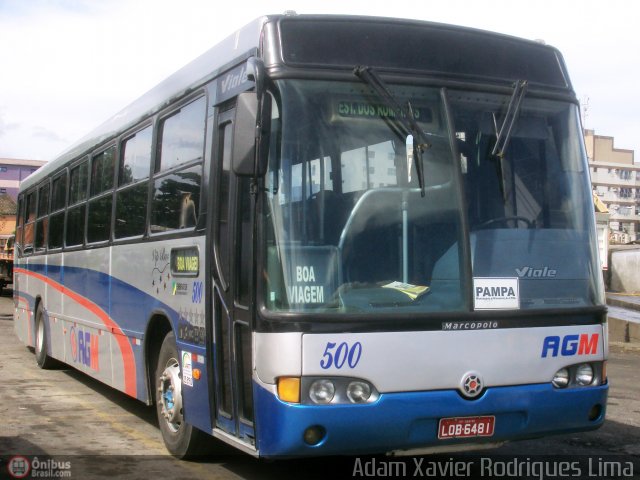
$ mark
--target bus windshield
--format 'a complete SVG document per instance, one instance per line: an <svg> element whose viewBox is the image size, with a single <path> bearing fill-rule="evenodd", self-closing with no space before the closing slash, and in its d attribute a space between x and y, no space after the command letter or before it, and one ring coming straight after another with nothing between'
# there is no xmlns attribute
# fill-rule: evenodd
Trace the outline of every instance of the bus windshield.
<svg viewBox="0 0 640 480"><path fill-rule="evenodd" d="M426 86L388 85L391 95L413 115L427 143L421 157L424 180L424 197L419 186L410 135L399 124L397 116L364 82L278 81L278 106L274 108L266 191L267 214L264 241L264 302L271 311L386 313L455 312L472 310L560 308L601 304L593 228L591 198L575 105L564 102L525 97L503 152L491 153L510 101L510 95L443 90Z"/></svg>

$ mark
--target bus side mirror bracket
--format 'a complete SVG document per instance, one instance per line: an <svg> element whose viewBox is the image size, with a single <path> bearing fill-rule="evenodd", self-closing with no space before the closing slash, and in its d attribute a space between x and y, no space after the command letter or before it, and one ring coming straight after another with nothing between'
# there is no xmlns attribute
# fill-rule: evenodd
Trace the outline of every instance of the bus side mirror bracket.
<svg viewBox="0 0 640 480"><path fill-rule="evenodd" d="M247 75L249 79L255 82L255 91L242 93L238 95L236 107L233 131L232 164L233 171L239 176L263 177L266 172L269 146L269 139L271 119L271 96L264 91L264 67L261 61L251 57L247 64Z"/></svg>
<svg viewBox="0 0 640 480"><path fill-rule="evenodd" d="M256 148L256 139L258 132L257 121L258 123L258 110L259 104L256 92L244 92L238 95L233 126L232 166L234 173L239 176L253 176L255 172Z"/></svg>

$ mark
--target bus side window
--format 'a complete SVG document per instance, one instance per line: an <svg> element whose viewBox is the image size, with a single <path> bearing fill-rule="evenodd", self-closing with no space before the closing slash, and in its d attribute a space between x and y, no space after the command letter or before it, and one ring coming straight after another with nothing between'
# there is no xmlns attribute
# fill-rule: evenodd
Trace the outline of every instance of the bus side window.
<svg viewBox="0 0 640 480"><path fill-rule="evenodd" d="M48 216L49 212L49 192L50 187L47 179L46 184L45 184L39 188L38 195L38 206L36 228L35 251L40 253L45 251L47 247L48 224L49 220Z"/></svg>
<svg viewBox="0 0 640 480"><path fill-rule="evenodd" d="M206 97L201 97L161 121L157 167L154 185L151 225L151 234L178 229L194 228L197 224L200 205L200 191L202 175L202 163L205 140L205 115Z"/></svg>
<svg viewBox="0 0 640 480"><path fill-rule="evenodd" d="M36 209L36 196L35 192L30 192L26 198L25 221L24 231L23 250L24 254L29 255L33 253L34 246Z"/></svg>
<svg viewBox="0 0 640 480"><path fill-rule="evenodd" d="M88 205L89 211L88 215L87 234L87 241L90 243L106 241L110 239L113 194L112 196L112 190L114 181L115 161L115 147L111 147L106 150L93 157L91 165L91 181L90 186L91 194L91 198Z"/></svg>
<svg viewBox="0 0 640 480"><path fill-rule="evenodd" d="M67 223L65 243L66 246L73 246L82 245L84 241L85 213L86 206L85 202L87 194L88 174L88 165L86 160L79 165L70 170L69 192L69 207L67 211Z"/></svg>
<svg viewBox="0 0 640 480"><path fill-rule="evenodd" d="M252 258L252 233L251 210L250 179L247 177L242 177L238 179L237 203L238 207L237 212L237 247L240 251L238 263L238 269L236 281L236 298L239 304L246 306L250 305L251 297L252 278L251 274Z"/></svg>
<svg viewBox="0 0 640 480"><path fill-rule="evenodd" d="M150 170L152 137L152 126L148 126L123 142L121 149L121 153L119 173L119 188L116 198L115 238L123 238L143 235L146 227L146 220L148 185L148 179Z"/></svg>
<svg viewBox="0 0 640 480"><path fill-rule="evenodd" d="M230 182L233 123L229 121L219 126L221 163L219 169L218 199L218 215L216 240L219 250L219 259L223 277L225 283L230 277L230 268L231 262L229 256L229 235L230 231L229 214L229 200Z"/></svg>
<svg viewBox="0 0 640 480"><path fill-rule="evenodd" d="M23 209L24 205L24 199L23 195L19 195L18 199L17 208L17 223L16 227L15 248L19 257L23 256L22 255L23 227L24 225L24 213Z"/></svg>
<svg viewBox="0 0 640 480"><path fill-rule="evenodd" d="M62 248L64 237L64 225L66 200L67 178L67 171L53 179L51 197L51 214L49 218L49 249L55 249Z"/></svg>

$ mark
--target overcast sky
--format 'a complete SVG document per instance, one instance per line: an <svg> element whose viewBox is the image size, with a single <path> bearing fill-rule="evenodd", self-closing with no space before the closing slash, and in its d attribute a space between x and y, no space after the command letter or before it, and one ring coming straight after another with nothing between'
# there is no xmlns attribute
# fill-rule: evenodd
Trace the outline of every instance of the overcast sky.
<svg viewBox="0 0 640 480"><path fill-rule="evenodd" d="M303 13L337 13L412 18L474 27L532 39L540 39L560 49L564 56L578 97L588 103L585 126L596 130L597 134L615 137L615 147L636 150L636 160L640 163L640 97L638 90L640 39L638 32L640 2L633 0L328 0L262 0L0 0L0 157L49 160L182 66L240 27L262 14L281 13L288 9Z"/></svg>

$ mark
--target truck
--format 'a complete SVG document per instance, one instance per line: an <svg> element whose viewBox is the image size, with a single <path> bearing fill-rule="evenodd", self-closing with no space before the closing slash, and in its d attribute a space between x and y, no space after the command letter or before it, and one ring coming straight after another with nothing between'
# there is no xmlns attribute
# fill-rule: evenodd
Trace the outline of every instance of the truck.
<svg viewBox="0 0 640 480"><path fill-rule="evenodd" d="M0 235L0 296L6 286L13 283L13 271L14 249L14 245L15 235L11 234L12 235Z"/></svg>

